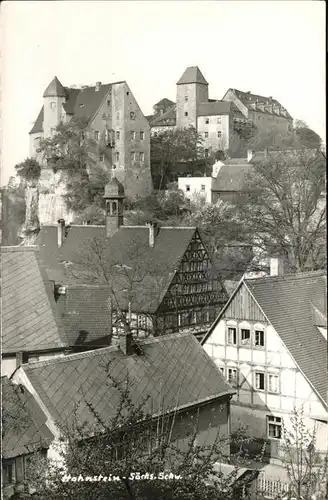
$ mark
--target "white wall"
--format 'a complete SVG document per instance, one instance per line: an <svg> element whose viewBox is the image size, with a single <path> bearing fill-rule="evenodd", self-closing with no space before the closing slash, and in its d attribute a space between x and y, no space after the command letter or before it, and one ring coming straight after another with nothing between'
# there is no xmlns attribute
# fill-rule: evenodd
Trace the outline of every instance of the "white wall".
<svg viewBox="0 0 328 500"><path fill-rule="evenodd" d="M217 115L215 116L198 116L197 121L197 129L198 133L202 136L203 140L203 145L204 149L223 150L227 149L229 146L229 115ZM218 137L218 132L221 132L221 137ZM206 119L208 118L209 122L210 123L206 124ZM207 133L209 137L205 137L205 133Z"/></svg>
<svg viewBox="0 0 328 500"><path fill-rule="evenodd" d="M206 203L211 203L212 189L212 177L178 177L178 188L183 191L184 195L188 198L193 201L197 201L201 198L205 200ZM187 190L187 186L189 186L189 191ZM204 187L202 190L202 185Z"/></svg>
<svg viewBox="0 0 328 500"><path fill-rule="evenodd" d="M16 357L14 354L12 357L8 357L2 358L1 363L1 375L4 376L10 377L16 369ZM35 355L39 358L38 359L34 358L34 361L41 361L45 361L54 357L61 357L65 355L62 353L50 353L52 354L47 354ZM29 359L29 363L33 361L33 357L32 357L30 358Z"/></svg>

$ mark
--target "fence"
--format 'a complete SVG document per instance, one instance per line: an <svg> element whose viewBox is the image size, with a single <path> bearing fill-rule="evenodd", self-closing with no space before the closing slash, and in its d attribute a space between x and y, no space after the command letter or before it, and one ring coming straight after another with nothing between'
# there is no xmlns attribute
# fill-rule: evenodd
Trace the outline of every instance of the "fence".
<svg viewBox="0 0 328 500"><path fill-rule="evenodd" d="M273 499L278 496L284 496L289 490L289 483L281 481L280 479L266 477L262 472L255 481L255 491L260 494L264 498L269 499Z"/></svg>

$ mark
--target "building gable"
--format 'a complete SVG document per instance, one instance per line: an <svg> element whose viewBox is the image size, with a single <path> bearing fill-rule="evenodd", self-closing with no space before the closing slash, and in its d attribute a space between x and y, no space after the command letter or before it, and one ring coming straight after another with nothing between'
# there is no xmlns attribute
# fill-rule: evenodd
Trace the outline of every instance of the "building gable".
<svg viewBox="0 0 328 500"><path fill-rule="evenodd" d="M265 315L260 307L257 303L247 287L243 282L237 291L229 305L225 310L222 317L228 319L245 320L262 322L266 322L268 321Z"/></svg>

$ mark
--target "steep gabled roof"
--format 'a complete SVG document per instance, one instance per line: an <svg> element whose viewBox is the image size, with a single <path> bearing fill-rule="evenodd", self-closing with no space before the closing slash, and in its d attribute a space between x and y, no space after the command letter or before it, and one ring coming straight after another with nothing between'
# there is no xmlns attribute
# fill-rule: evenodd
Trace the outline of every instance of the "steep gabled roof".
<svg viewBox="0 0 328 500"><path fill-rule="evenodd" d="M120 383L129 380L133 405L138 405L143 398L149 397L144 410L155 414L164 409L168 411L191 406L216 399L225 395L232 395L234 392L225 380L214 363L191 334L171 334L165 336L137 341L142 354L134 354L127 356L117 347L102 348L84 353L55 358L52 360L27 364L19 368L27 376L36 392L56 422L72 424L72 416L75 405L80 404L78 415L80 423L86 422L92 425L94 418L86 403L91 404L104 423L116 415L120 394L109 382L105 367L110 363L110 372L113 379Z"/></svg>
<svg viewBox="0 0 328 500"><path fill-rule="evenodd" d="M90 86L79 89L63 87L65 93L63 96L66 100L63 106L67 114L76 116L78 118L91 120L99 108L112 86L116 84L125 83L125 81L115 82L108 84L99 85L99 90L96 90L96 86ZM37 133L43 131L43 107L42 107L38 117L30 133Z"/></svg>
<svg viewBox="0 0 328 500"><path fill-rule="evenodd" d="M228 89L233 92L248 109L253 109L252 104L257 102L266 105L274 104L272 105L276 106L283 107L280 102L275 99L271 97L267 97L251 93L252 92L246 92L235 89ZM291 115L286 111L287 118L292 119ZM264 110L265 113L274 114L268 110Z"/></svg>
<svg viewBox="0 0 328 500"><path fill-rule="evenodd" d="M177 83L177 85L184 84L196 83L208 85L208 83L204 77L198 66L190 66L192 67L187 67L183 74Z"/></svg>
<svg viewBox="0 0 328 500"><path fill-rule="evenodd" d="M67 235L61 248L57 247L57 226L43 226L37 238L37 243L40 247L40 255L49 276L57 282L62 284L69 283L73 284L80 283L92 282L93 277L86 277L86 265L78 278L81 268L81 262L89 260L92 253L92 245L96 241L103 254L108 255L107 265L121 265L128 266L133 269L133 273L137 275L134 280L134 296L132 302L133 310L150 313L156 311L160 304L179 264L196 230L194 227L161 227L155 239L155 247L149 247L149 228L145 226L123 226L110 238L105 238L105 226L72 226L68 228ZM125 309L127 305L127 292L129 276L120 272L119 267L117 275L113 284L120 306ZM72 269L74 269L74 277L72 277Z"/></svg>
<svg viewBox="0 0 328 500"><path fill-rule="evenodd" d="M54 78L47 87L43 95L43 97L66 97L66 93L65 89L60 82L56 76Z"/></svg>
<svg viewBox="0 0 328 500"><path fill-rule="evenodd" d="M174 105L173 107L162 114L159 113L148 118L149 123L151 127L168 126L175 126L176 124L176 106Z"/></svg>
<svg viewBox="0 0 328 500"><path fill-rule="evenodd" d="M37 249L33 247L1 247L2 273L2 353L14 353L20 351L37 351L45 349L52 349L65 347L68 345L64 330L56 311L54 296L53 283L50 283L47 275L40 265Z"/></svg>
<svg viewBox="0 0 328 500"><path fill-rule="evenodd" d="M27 391L25 387L15 385L6 377L1 377L2 400L3 410L3 428L2 451L3 458L7 459L31 453L44 448L48 448L54 437L46 425L46 416L37 404L32 395Z"/></svg>
<svg viewBox="0 0 328 500"><path fill-rule="evenodd" d="M246 286L271 324L274 328L298 366L322 400L327 404L327 341L316 326L313 314L313 306L326 315L325 307L326 285L326 275L324 271L317 271L277 277L267 277L241 281L239 285L203 339L202 344L208 339L215 326L223 316L229 304L233 301L236 294L241 286Z"/></svg>

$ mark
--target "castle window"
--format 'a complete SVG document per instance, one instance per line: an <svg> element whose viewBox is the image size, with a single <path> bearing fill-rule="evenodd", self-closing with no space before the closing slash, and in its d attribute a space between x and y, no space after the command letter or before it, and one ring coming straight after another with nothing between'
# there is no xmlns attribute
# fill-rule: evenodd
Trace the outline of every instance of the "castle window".
<svg viewBox="0 0 328 500"><path fill-rule="evenodd" d="M221 117L218 117L217 120L217 124L221 124Z"/></svg>
<svg viewBox="0 0 328 500"><path fill-rule="evenodd" d="M130 114L130 118L131 120L135 120L136 118L136 113L133 111L131 111Z"/></svg>
<svg viewBox="0 0 328 500"><path fill-rule="evenodd" d="M109 98L107 101L107 106L110 106L111 105L111 101Z"/></svg>
<svg viewBox="0 0 328 500"><path fill-rule="evenodd" d="M111 206L112 210L111 211L112 215L115 215L117 212L117 203L115 202L113 202Z"/></svg>
<svg viewBox="0 0 328 500"><path fill-rule="evenodd" d="M119 152L116 152L115 155L115 161L118 162L119 160Z"/></svg>
<svg viewBox="0 0 328 500"><path fill-rule="evenodd" d="M142 131L140 131L140 140L144 140L144 132Z"/></svg>
<svg viewBox="0 0 328 500"><path fill-rule="evenodd" d="M188 103L188 97L186 94L184 98L186 103L187 101Z"/></svg>
<svg viewBox="0 0 328 500"><path fill-rule="evenodd" d="M255 372L255 386L256 390L264 390L265 388L265 383L264 372Z"/></svg>
<svg viewBox="0 0 328 500"><path fill-rule="evenodd" d="M129 92L127 90L126 95L129 95Z"/></svg>
<svg viewBox="0 0 328 500"><path fill-rule="evenodd" d="M119 112L117 112L116 117L117 120L119 120L120 116Z"/></svg>
<svg viewBox="0 0 328 500"><path fill-rule="evenodd" d="M208 138L208 132L205 132L204 135L205 138Z"/></svg>
<svg viewBox="0 0 328 500"><path fill-rule="evenodd" d="M190 190L190 185L186 185L186 191L189 192Z"/></svg>
<svg viewBox="0 0 328 500"><path fill-rule="evenodd" d="M119 140L120 138L120 131L117 131L116 134L116 139Z"/></svg>
<svg viewBox="0 0 328 500"><path fill-rule="evenodd" d="M221 137L222 136L222 132L220 131L218 131L217 134L218 137Z"/></svg>
<svg viewBox="0 0 328 500"><path fill-rule="evenodd" d="M184 115L186 118L188 116L188 112L185 112Z"/></svg>
<svg viewBox="0 0 328 500"><path fill-rule="evenodd" d="M99 160L102 164L105 160L105 157L103 154L99 156Z"/></svg>
<svg viewBox="0 0 328 500"><path fill-rule="evenodd" d="M139 152L139 161L144 161L144 152Z"/></svg>
<svg viewBox="0 0 328 500"><path fill-rule="evenodd" d="M209 118L207 118L209 117L205 118L205 124L209 124Z"/></svg>
<svg viewBox="0 0 328 500"><path fill-rule="evenodd" d="M205 158L207 158L208 157L209 151L210 150L206 149L204 150Z"/></svg>
<svg viewBox="0 0 328 500"><path fill-rule="evenodd" d="M267 419L267 433L268 437L276 439L281 439L282 431L282 421L281 417L276 417L268 414Z"/></svg>
<svg viewBox="0 0 328 500"><path fill-rule="evenodd" d="M99 139L99 131L96 130L94 133L94 137L97 142Z"/></svg>
<svg viewBox="0 0 328 500"><path fill-rule="evenodd" d="M135 161L135 156L136 158L135 154L135 151L132 151L131 154L131 161Z"/></svg>
<svg viewBox="0 0 328 500"><path fill-rule="evenodd" d="M135 131L131 131L131 140L135 140Z"/></svg>
<svg viewBox="0 0 328 500"><path fill-rule="evenodd" d="M201 185L201 191L205 191L205 185Z"/></svg>
<svg viewBox="0 0 328 500"><path fill-rule="evenodd" d="M55 109L56 107L56 102L51 102L50 105L51 109Z"/></svg>

